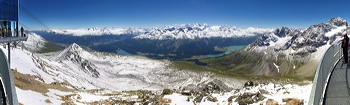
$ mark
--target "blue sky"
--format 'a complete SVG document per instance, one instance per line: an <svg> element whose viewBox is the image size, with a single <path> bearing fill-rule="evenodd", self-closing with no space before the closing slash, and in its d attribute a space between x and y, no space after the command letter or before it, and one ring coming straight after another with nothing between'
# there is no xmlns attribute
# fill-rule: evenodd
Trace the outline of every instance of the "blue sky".
<svg viewBox="0 0 350 105"><path fill-rule="evenodd" d="M199 23L201 24L206 23L211 26L216 25L229 25L236 26L240 28L256 27L269 28L276 28L284 26L292 28L307 28L312 25L325 22L334 17L341 17L346 20L350 19L350 0L20 0L20 5L27 9L49 27L53 29L89 28L94 27L104 28L106 27L129 28L142 28L161 27L178 24ZM20 22L25 25L33 29L43 29L20 9Z"/></svg>

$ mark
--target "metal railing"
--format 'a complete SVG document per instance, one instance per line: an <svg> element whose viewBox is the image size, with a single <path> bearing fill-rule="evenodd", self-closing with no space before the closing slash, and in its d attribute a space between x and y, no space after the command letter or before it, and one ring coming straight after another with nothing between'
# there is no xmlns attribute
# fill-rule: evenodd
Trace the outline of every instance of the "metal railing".
<svg viewBox="0 0 350 105"><path fill-rule="evenodd" d="M342 50L339 42L335 44L332 44L326 51L323 55L316 71L310 96L309 100L308 105L322 105L324 100L324 95L325 97L326 90L330 77L330 76L336 65L342 58L343 54L342 55Z"/></svg>
<svg viewBox="0 0 350 105"><path fill-rule="evenodd" d="M27 37L9 37L5 38L0 38L0 43L5 43L19 41L25 41L29 38Z"/></svg>
<svg viewBox="0 0 350 105"><path fill-rule="evenodd" d="M4 52L0 48L0 71L1 81L1 85L4 86L2 91L2 94L5 94L5 96L3 95L1 96L3 101L9 105L18 105L18 101L16 92L14 80L11 69L10 70L9 61L8 63L7 58Z"/></svg>

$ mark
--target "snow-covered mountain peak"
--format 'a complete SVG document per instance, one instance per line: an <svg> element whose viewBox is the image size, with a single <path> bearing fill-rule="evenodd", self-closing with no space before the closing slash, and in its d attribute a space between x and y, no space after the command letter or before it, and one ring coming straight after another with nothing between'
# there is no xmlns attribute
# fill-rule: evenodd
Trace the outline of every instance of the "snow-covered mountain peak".
<svg viewBox="0 0 350 105"><path fill-rule="evenodd" d="M136 34L134 35L140 34L145 32L145 29L133 28L100 28L94 27L96 28L89 28L71 29L60 29L50 30L49 32L57 34L69 35L78 36L91 35L95 36L104 35L115 35L132 34Z"/></svg>
<svg viewBox="0 0 350 105"><path fill-rule="evenodd" d="M205 23L203 24L196 23L193 23L189 24L183 24L179 25L167 26L163 28L190 28L188 27L192 28L196 28L203 29L209 27L209 25Z"/></svg>
<svg viewBox="0 0 350 105"><path fill-rule="evenodd" d="M82 57L80 56L88 56L92 55L90 53L86 51L77 44L75 43L72 44L62 51L55 59L56 60L70 60L76 62L81 62Z"/></svg>
<svg viewBox="0 0 350 105"><path fill-rule="evenodd" d="M74 43L70 45L67 49L69 49L69 51L74 52L75 51L82 52L83 51L83 47L82 49L78 44Z"/></svg>
<svg viewBox="0 0 350 105"><path fill-rule="evenodd" d="M97 67L92 63L91 63L90 59L94 59L95 56L90 53L87 51L86 51L77 44L75 42L65 49L55 57L53 59L57 61L64 62L70 62L74 64L80 65L81 70L82 70L86 73L93 77L99 77L100 73L97 71Z"/></svg>
<svg viewBox="0 0 350 105"><path fill-rule="evenodd" d="M330 19L327 23L331 24L335 26L342 26L346 25L347 27L347 23L346 20L342 19L344 18L336 17L334 17Z"/></svg>
<svg viewBox="0 0 350 105"><path fill-rule="evenodd" d="M303 31L298 29L294 30L284 27L277 29L272 33L265 34L260 37L248 47L245 49L259 52L263 51L268 53L274 55L282 53L288 55L303 57L316 52L323 53L326 47L322 46L330 46L331 43L339 38L341 33L346 30L347 26L347 22L343 19L338 17L336 18L332 18L327 22L314 25L311 26L307 29ZM321 57L314 57L315 59L319 59ZM323 48L319 51L317 51L321 48Z"/></svg>

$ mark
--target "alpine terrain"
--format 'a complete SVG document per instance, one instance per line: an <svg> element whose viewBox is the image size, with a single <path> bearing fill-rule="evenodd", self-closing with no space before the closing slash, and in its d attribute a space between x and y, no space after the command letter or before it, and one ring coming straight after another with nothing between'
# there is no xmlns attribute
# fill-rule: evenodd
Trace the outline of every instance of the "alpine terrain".
<svg viewBox="0 0 350 105"><path fill-rule="evenodd" d="M208 63L208 66L222 70L232 72L237 72L245 74L256 75L274 76L277 75L287 76L306 77L313 77L318 64L322 56L325 51L331 44L335 43L339 43L339 38L341 38L341 33L347 30L347 22L343 19L338 17L336 18L332 18L327 22L310 26L307 30L293 30L289 28L285 27L280 28L275 30L275 31L261 36L251 44L242 50L238 51L233 54L227 56L214 59L204 60L202 61Z"/></svg>
<svg viewBox="0 0 350 105"><path fill-rule="evenodd" d="M307 99L309 95L303 96L298 95L309 91L304 88L311 88L310 82L300 82L303 84L310 84L301 86L277 82L259 81L253 83L241 77L232 77L222 76L206 70L207 68L194 65L190 63L185 63L180 67L175 66L174 62L167 60L155 60L140 56L124 55L119 55L86 50L74 43L63 50L57 52L45 53L36 53L26 50L33 46L42 43L50 43L42 38L37 34L31 33L27 42L23 42L23 46L12 49L11 66L14 75L18 99L21 104L118 104L196 104L213 104L244 103L278 102L283 103L281 98L302 99ZM188 65L195 66L196 70L191 69L188 67L182 67ZM284 92L290 92L287 96ZM31 50L37 51L34 47ZM264 95L259 92L263 91ZM6 48L1 49L6 50Z"/></svg>
<svg viewBox="0 0 350 105"><path fill-rule="evenodd" d="M323 52L340 37L340 33L346 30L347 22L341 18L332 18L328 22L314 25L305 30L291 29L284 27L276 29L261 29L255 28L241 29L230 26L212 26L195 24L172 26L147 30L139 29L90 29L94 34L87 34L82 31L54 30L50 32L61 33L60 38L81 38L89 39L95 37L106 37L104 43L86 42L88 47L122 43L127 46L129 41L138 40L139 46L143 45L147 48L147 41L156 40L164 43L155 44L159 47L150 47L150 50L158 50L153 48L161 48L173 44L172 40L202 40L207 38L207 45L212 40L210 36L221 37L222 42L224 38L228 38L253 37L257 37L255 41L243 49L222 57L200 60L209 66L200 66L186 61L157 60L137 55L122 55L97 51L83 48L77 43L71 43L63 49L58 45L44 39L46 35L40 35L43 31L36 33L29 33L29 40L15 48L11 49L11 67L13 71L18 99L21 104L107 104L170 104L174 105L211 104L218 104L222 105L231 104L280 104L295 103L302 104L308 101L311 87L311 83L308 79L312 77ZM123 33L122 37L116 37L114 32ZM174 44L171 49L178 49L183 48ZM197 48L190 49L205 48L198 44L194 44ZM62 36L63 33L70 33L70 35ZM113 43L113 38L119 41ZM3 46L2 50L8 50ZM48 50L52 47L56 50Z"/></svg>

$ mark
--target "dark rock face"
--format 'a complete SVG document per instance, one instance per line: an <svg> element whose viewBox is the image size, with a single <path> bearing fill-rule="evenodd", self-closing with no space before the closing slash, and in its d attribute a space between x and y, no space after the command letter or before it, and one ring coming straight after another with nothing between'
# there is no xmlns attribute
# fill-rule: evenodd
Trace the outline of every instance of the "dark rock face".
<svg viewBox="0 0 350 105"><path fill-rule="evenodd" d="M292 30L286 27L282 27L281 29L276 29L274 33L276 35L280 37L284 37L288 35L292 32Z"/></svg>
<svg viewBox="0 0 350 105"><path fill-rule="evenodd" d="M90 62L86 60L85 59L82 63L81 61L81 67L85 69L83 70L86 70L86 72L90 72L92 77L97 77L95 78L99 77L100 73L94 68L97 68L95 65Z"/></svg>
<svg viewBox="0 0 350 105"><path fill-rule="evenodd" d="M277 40L277 38L269 35L263 35L257 39L252 45L255 46L268 46L271 44L269 42L273 41L274 42L278 41Z"/></svg>

